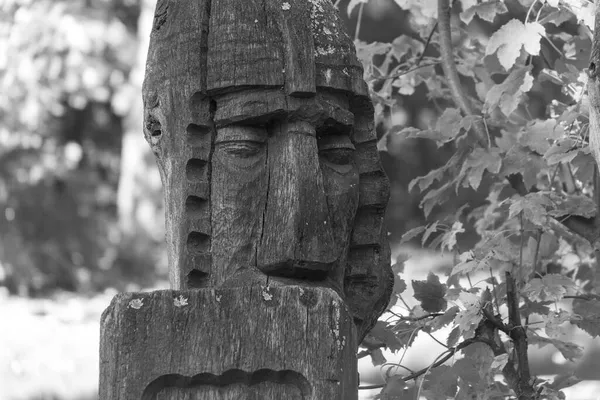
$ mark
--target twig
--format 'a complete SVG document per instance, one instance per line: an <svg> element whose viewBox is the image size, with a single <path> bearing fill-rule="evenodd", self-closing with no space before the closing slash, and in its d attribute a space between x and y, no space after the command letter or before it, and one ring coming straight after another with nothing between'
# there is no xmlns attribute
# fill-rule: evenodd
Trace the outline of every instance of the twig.
<svg viewBox="0 0 600 400"><path fill-rule="evenodd" d="M389 312L401 320L406 321L416 322L419 321L429 318L433 318L435 317L445 315L442 313L434 313L428 314L418 317L414 317L404 316L396 313L390 310Z"/></svg>
<svg viewBox="0 0 600 400"><path fill-rule="evenodd" d="M424 47L423 51L416 63L417 66L420 65L420 64L424 57L425 53L426 50L429 45L436 30L438 25L438 22L436 22L433 27L429 34L425 44Z"/></svg>
<svg viewBox="0 0 600 400"><path fill-rule="evenodd" d="M587 301L596 300L600 300L600 295L588 294L584 295L569 295L563 296L563 299L575 299Z"/></svg>
<svg viewBox="0 0 600 400"><path fill-rule="evenodd" d="M499 303L497 296L496 280L493 274L492 268L490 265L489 269L491 280L493 292L493 297L494 303L496 307L496 311L499 315L500 314Z"/></svg>
<svg viewBox="0 0 600 400"><path fill-rule="evenodd" d="M407 70L404 70L391 75L375 78L373 79L376 80L387 80L397 78L401 76L405 75L419 69L431 66L435 66L439 64L439 62L435 62L435 63L424 64L422 65L418 65L414 67Z"/></svg>
<svg viewBox="0 0 600 400"><path fill-rule="evenodd" d="M500 320L490 312L490 310L484 307L482 307L482 311L486 319L495 327L499 330L507 334L509 334L510 330L510 327L506 325Z"/></svg>
<svg viewBox="0 0 600 400"><path fill-rule="evenodd" d="M405 306L408 311L410 311L412 309L406 302L401 295L398 295L398 297Z"/></svg>
<svg viewBox="0 0 600 400"><path fill-rule="evenodd" d="M533 271L534 275L538 272L537 263L541 244L542 234L542 230L538 228L537 237L537 241L533 262Z"/></svg>
<svg viewBox="0 0 600 400"><path fill-rule="evenodd" d="M447 349L450 348L445 344L443 343L434 336L429 332L426 332L431 338L443 347Z"/></svg>
<svg viewBox="0 0 600 400"><path fill-rule="evenodd" d="M355 33L354 41L356 41L359 39L359 35L362 21L363 12L365 3L361 3L359 7L359 11Z"/></svg>

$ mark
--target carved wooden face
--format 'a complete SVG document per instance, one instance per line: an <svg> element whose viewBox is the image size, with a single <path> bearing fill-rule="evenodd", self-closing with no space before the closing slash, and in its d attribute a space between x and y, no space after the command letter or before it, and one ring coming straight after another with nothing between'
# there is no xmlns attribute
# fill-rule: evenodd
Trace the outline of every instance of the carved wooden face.
<svg viewBox="0 0 600 400"><path fill-rule="evenodd" d="M211 199L212 207L212 255L215 283L219 284L243 269L257 269L268 275L319 280L332 277L341 286L349 241L358 204L359 190L359 177L354 155L355 150L346 121L335 121L335 115L326 115L326 104L318 104L320 98L307 102L302 116L286 115L237 123L217 129L212 163ZM346 116L352 115L346 110Z"/></svg>
<svg viewBox="0 0 600 400"><path fill-rule="evenodd" d="M173 289L245 285L255 281L275 280L328 286L337 290L349 306L362 336L387 304L392 286L388 245L382 223L390 186L380 165L373 125L373 109L351 38L347 34L330 0L291 1L288 8L276 0L251 0L191 1L159 0L151 38L144 87L146 136L157 158L165 190L170 279Z"/></svg>

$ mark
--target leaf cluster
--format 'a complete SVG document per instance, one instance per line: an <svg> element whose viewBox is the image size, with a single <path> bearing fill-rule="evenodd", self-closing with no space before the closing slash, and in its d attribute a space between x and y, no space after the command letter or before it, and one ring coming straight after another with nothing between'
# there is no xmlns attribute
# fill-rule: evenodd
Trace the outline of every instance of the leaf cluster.
<svg viewBox="0 0 600 400"><path fill-rule="evenodd" d="M372 338L393 351L407 351L419 331L427 333L447 349L427 370L407 372L394 367L378 398L389 399L399 396L407 381L416 380L421 395L429 399L463 398L494 399L517 395L518 399L565 398L560 390L579 381L576 376L558 376L551 382L530 376L527 346L554 346L566 360L575 361L583 355L581 345L564 339L574 330L580 329L595 337L600 334L597 268L593 249L598 238L595 220L597 213L595 162L589 152L586 68L592 46L593 2L570 0L520 0L516 2L469 0L446 1L395 0L396 4L409 13L411 25L420 38L400 36L389 43L357 43L359 57L365 66L377 114L384 115L417 91L426 93L436 111L436 118L428 124L389 125L377 147L385 152L412 140L430 141L454 154L439 167L411 181L408 189L417 196L428 223L405 232L402 241L453 254L454 266L444 274L430 273L426 280L411 282L417 306L408 306L399 289L395 293L397 301L372 333ZM464 192L485 194L485 201L452 209L444 206L448 200ZM479 239L473 245L460 240L465 233L475 233ZM387 366L380 345L373 362ZM351 1L348 12L369 2ZM449 7L454 18L444 14Z"/></svg>

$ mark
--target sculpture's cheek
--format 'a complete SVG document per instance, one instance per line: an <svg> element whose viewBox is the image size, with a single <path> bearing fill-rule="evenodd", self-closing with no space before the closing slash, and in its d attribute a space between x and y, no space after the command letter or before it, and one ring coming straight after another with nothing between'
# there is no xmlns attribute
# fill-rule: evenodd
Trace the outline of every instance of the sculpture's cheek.
<svg viewBox="0 0 600 400"><path fill-rule="evenodd" d="M356 167L353 162L342 166L321 161L321 168L325 191L337 249L343 249L348 241L351 233L358 205L359 197L359 175ZM344 173L339 173L341 166L345 169Z"/></svg>
<svg viewBox="0 0 600 400"><path fill-rule="evenodd" d="M211 251L213 268L212 283L217 286L221 284L238 270L256 265L256 248L261 236L262 219L266 201L268 178L266 163L266 151L260 151L248 157L244 157L239 154L232 153L230 147L217 145L213 154L211 175L212 235Z"/></svg>

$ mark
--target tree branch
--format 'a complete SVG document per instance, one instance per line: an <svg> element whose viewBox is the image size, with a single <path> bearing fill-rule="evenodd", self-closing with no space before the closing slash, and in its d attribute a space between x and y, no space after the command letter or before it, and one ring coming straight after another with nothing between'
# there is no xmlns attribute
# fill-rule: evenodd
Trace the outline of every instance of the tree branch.
<svg viewBox="0 0 600 400"><path fill-rule="evenodd" d="M449 0L438 0L438 27L442 65L452 97L457 107L461 109L464 115L469 116L474 116L476 115L471 104L463 90L454 59L454 55L451 36L451 9ZM487 130L482 120L476 120L473 125L473 131L475 132L477 141L481 147L485 147L489 144Z"/></svg>
<svg viewBox="0 0 600 400"><path fill-rule="evenodd" d="M516 371L512 365L511 370L506 372L516 372L516 379L511 386L517 395L519 400L529 400L533 399L535 395L535 391L532 385L530 384L531 378L528 359L528 347L526 331L521 322L519 308L519 299L515 279L511 276L510 272L506 272L506 280L507 302L510 326L509 335L513 341L517 365Z"/></svg>

